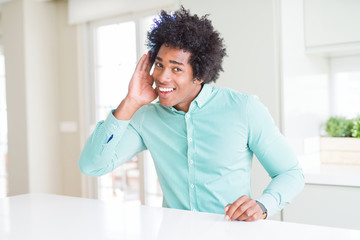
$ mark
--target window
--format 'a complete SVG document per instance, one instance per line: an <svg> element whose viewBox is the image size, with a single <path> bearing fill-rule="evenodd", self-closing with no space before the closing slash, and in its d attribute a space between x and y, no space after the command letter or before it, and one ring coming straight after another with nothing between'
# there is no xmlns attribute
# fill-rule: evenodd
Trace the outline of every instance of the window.
<svg viewBox="0 0 360 240"><path fill-rule="evenodd" d="M117 106L126 95L127 91L127 87L133 71L136 65L136 35L135 22L130 21L99 26L95 30L95 88L96 120L99 121L105 119L111 110L117 107ZM99 199L119 198L123 200L131 200L135 201L140 199L139 194L139 168L137 159L136 157L114 170L115 171L99 178L98 185Z"/></svg>
<svg viewBox="0 0 360 240"><path fill-rule="evenodd" d="M126 19L117 19L91 23L90 28L90 38L92 53L92 83L90 88L93 96L91 103L90 109L96 109L91 118L95 120L90 124L94 126L98 121L106 119L111 110L116 108L127 93L128 89L128 85L140 56L147 51L145 44L146 34L153 22L153 16L148 16L144 17L134 17ZM124 201L134 201L140 203L140 199L145 199L145 203L150 205L161 206L162 196L150 154L147 151L140 156L136 156L110 173L98 178L97 185L92 187L97 188L97 198L105 200L115 198ZM139 158L144 160L139 162Z"/></svg>
<svg viewBox="0 0 360 240"><path fill-rule="evenodd" d="M128 84L136 65L136 45L135 22L131 21L126 22L101 26L96 29L96 49L95 62L96 106L97 120L105 119L111 109L116 108L118 103L126 96Z"/></svg>

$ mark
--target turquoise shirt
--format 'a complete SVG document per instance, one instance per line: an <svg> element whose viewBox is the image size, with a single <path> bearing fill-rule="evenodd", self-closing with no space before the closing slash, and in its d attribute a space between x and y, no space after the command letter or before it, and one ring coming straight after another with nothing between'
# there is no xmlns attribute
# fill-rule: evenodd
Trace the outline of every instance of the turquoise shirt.
<svg viewBox="0 0 360 240"><path fill-rule="evenodd" d="M187 113L179 111L172 107L165 107L158 103L145 105L136 112L130 121L118 120L110 113L106 120L98 123L96 128L86 143L79 160L80 169L84 174L92 176L100 176L111 171L143 150L148 149L152 156L163 193L163 206L173 208L215 213L224 213L224 207L244 194L250 197L251 170L254 153L272 179L270 183L258 200L267 208L269 217L287 205L302 190L304 183L303 175L296 156L284 137L279 131L266 108L256 96L248 95L225 88L221 88L205 84L197 97L193 100Z"/></svg>

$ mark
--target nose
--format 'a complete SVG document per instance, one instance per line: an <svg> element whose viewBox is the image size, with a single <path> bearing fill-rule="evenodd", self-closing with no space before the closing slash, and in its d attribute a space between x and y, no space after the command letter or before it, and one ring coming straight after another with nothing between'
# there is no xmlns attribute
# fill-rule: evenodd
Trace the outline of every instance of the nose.
<svg viewBox="0 0 360 240"><path fill-rule="evenodd" d="M157 79L159 83L165 84L171 81L171 71L165 68L161 71L159 71L155 77L155 79Z"/></svg>

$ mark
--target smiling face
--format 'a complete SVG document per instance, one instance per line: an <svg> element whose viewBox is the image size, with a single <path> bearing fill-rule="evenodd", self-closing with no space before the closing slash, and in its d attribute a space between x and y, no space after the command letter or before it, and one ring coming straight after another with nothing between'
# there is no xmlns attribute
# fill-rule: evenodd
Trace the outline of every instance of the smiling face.
<svg viewBox="0 0 360 240"><path fill-rule="evenodd" d="M169 107L173 106L176 109L182 111L187 112L191 103L199 93L201 89L201 83L204 82L194 79L191 65L189 63L191 53L178 48L162 45L155 60L155 66L153 75L156 85L156 90L158 94L160 103L164 106Z"/></svg>

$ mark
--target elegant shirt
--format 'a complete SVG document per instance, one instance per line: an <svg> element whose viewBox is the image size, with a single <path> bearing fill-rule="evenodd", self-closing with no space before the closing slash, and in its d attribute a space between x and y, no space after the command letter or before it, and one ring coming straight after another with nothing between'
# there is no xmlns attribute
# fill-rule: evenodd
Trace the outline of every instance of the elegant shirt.
<svg viewBox="0 0 360 240"><path fill-rule="evenodd" d="M244 194L250 197L251 170L254 153L272 179L268 186L257 200L263 204L268 210L268 216L275 214L291 201L302 189L304 184L304 178L296 156L284 137L279 131L267 109L256 96L244 94L233 90L204 84L203 88L195 99L191 102L188 112L179 111L172 107L165 107L159 103L149 104L140 108L129 121L117 120L111 112L106 120L98 123L93 133L87 141L79 160L80 169L85 174L93 176L100 176L111 171L143 150L148 149L152 156L163 193L163 206L173 208L215 213L224 213L224 207Z"/></svg>

